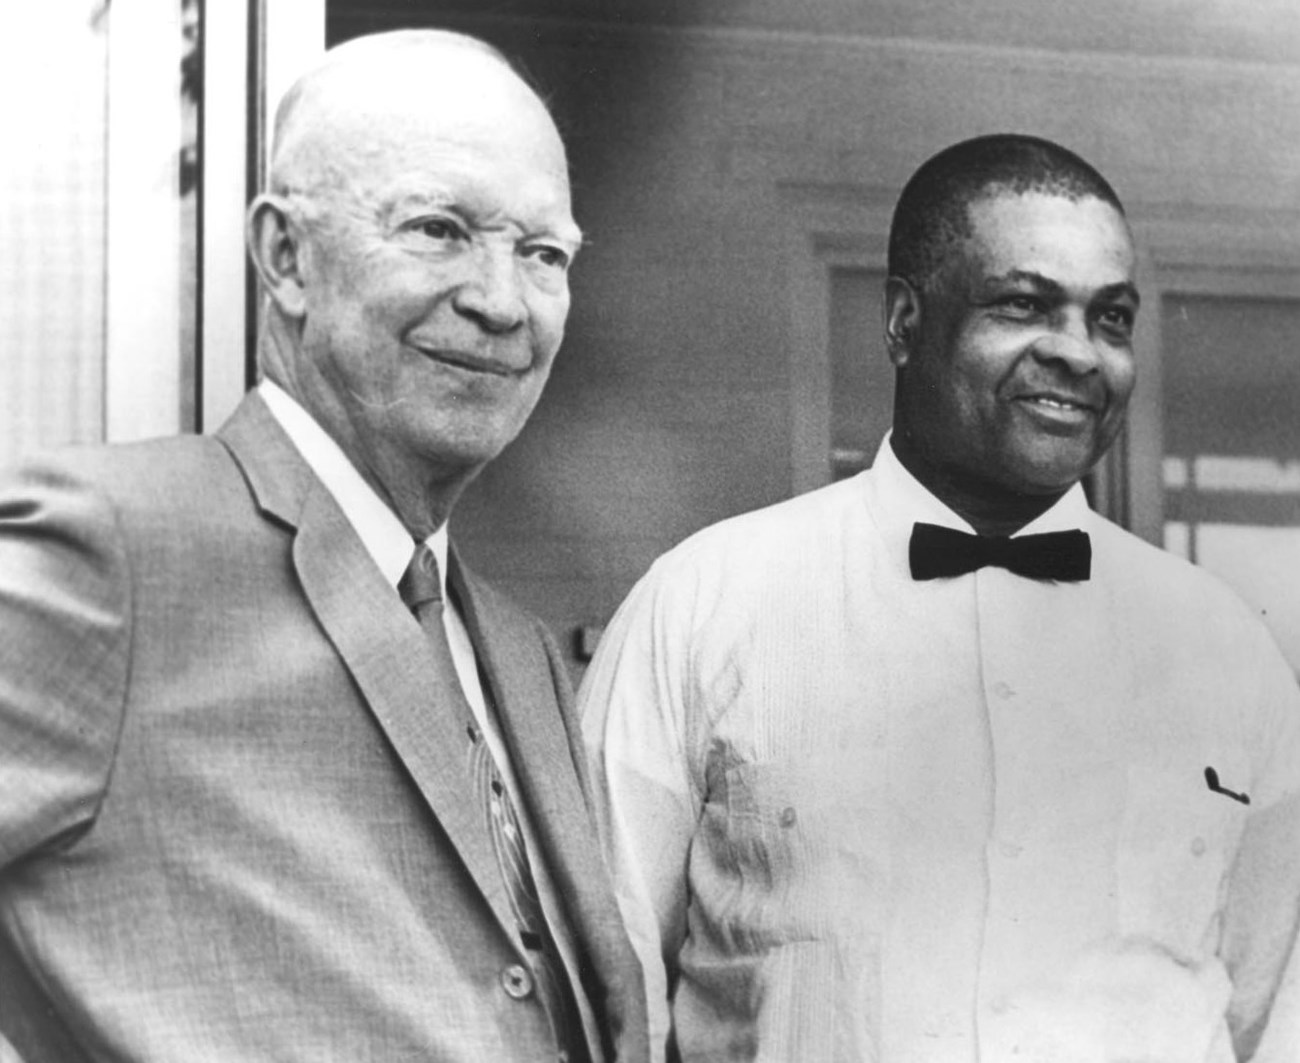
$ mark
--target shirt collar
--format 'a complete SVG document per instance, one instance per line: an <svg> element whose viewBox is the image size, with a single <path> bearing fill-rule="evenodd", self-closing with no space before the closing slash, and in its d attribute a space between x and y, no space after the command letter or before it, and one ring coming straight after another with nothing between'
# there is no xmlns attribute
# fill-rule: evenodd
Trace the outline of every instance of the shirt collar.
<svg viewBox="0 0 1300 1063"><path fill-rule="evenodd" d="M257 387L268 408L317 477L334 498L388 582L396 587L412 556L414 545L412 538L396 515L365 480L335 441L296 400L272 381L264 379ZM445 522L426 540L437 559L445 596L448 547L447 526Z"/></svg>
<svg viewBox="0 0 1300 1063"><path fill-rule="evenodd" d="M969 523L920 483L899 461L891 445L892 429L882 441L871 468L873 477L878 481L882 497L890 501L886 513L906 527L906 534L910 536L912 522L923 521L971 533L975 530ZM1083 527L1090 512L1082 485L1076 483L1046 511L1016 532L1015 536Z"/></svg>

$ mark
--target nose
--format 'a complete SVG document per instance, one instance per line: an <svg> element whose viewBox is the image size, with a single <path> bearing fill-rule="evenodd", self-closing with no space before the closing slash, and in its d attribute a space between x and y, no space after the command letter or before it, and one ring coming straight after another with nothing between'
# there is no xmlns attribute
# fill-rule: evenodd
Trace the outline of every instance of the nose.
<svg viewBox="0 0 1300 1063"><path fill-rule="evenodd" d="M1034 355L1039 361L1060 364L1076 375L1084 375L1097 370L1101 361L1099 353L1086 321L1073 315L1067 315L1052 328L1041 335L1034 344Z"/></svg>
<svg viewBox="0 0 1300 1063"><path fill-rule="evenodd" d="M523 289L513 248L479 244L467 257L466 267L469 274L456 290L453 301L458 312L473 319L485 330L492 333L508 333L521 327L527 315Z"/></svg>

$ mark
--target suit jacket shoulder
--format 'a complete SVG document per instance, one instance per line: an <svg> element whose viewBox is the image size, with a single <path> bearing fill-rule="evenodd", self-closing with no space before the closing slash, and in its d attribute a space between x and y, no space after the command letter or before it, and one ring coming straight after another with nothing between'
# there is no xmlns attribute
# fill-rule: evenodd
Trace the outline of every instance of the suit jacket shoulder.
<svg viewBox="0 0 1300 1063"><path fill-rule="evenodd" d="M134 629L136 579L158 561L158 551L211 527L196 517L198 496L222 493L237 498L242 490L225 450L212 441L190 438L123 446L70 448L33 457L0 476L0 774L7 782L0 790L0 866L56 839L67 840L93 818L107 782L127 696Z"/></svg>

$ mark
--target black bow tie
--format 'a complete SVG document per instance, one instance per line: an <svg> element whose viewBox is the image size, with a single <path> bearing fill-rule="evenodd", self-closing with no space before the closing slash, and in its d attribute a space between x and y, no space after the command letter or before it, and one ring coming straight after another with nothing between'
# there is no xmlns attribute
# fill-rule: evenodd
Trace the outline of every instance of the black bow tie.
<svg viewBox="0 0 1300 1063"><path fill-rule="evenodd" d="M1088 534L1081 529L1030 535L1013 538L979 536L940 526L919 522L914 524L909 551L911 574L917 580L952 577L974 571L985 566L1001 567L1021 576L1039 580L1077 581L1086 580L1090 577L1091 547Z"/></svg>

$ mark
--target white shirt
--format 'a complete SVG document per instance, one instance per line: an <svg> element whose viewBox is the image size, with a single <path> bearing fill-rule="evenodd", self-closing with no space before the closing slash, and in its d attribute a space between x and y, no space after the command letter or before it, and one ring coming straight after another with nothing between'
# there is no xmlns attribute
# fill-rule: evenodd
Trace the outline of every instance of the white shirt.
<svg viewBox="0 0 1300 1063"><path fill-rule="evenodd" d="M306 410L273 381L263 380L257 387L272 414L324 486L335 499L380 571L395 590L413 554L415 542L400 520L369 485L333 439L317 423ZM445 606L442 617L458 679L477 722L501 771L516 792L509 770L509 759L487 709L473 646L459 612L445 594L449 544L446 522L426 540L437 559Z"/></svg>
<svg viewBox="0 0 1300 1063"><path fill-rule="evenodd" d="M848 481L705 530L660 559L629 596L607 631L580 694L602 832L621 906L644 967L658 1058L671 1021L683 1060L881 1060L902 1063L1026 1060L1232 1060L1226 1016L1238 1027L1265 1013L1284 958L1300 888L1300 861L1288 856L1266 874L1251 906L1225 907L1227 877L1250 819L1252 846L1300 841L1300 691L1262 625L1212 579L1096 517L1077 486L1022 533L1084 527L1094 545L1093 579L1079 584L1036 582L991 567L959 578L913 582L906 546L914 520L971 529L900 467L886 440L872 469ZM1250 807L1207 788L1207 765L1225 787L1249 794ZM1230 949L1236 988L1223 961Z"/></svg>

